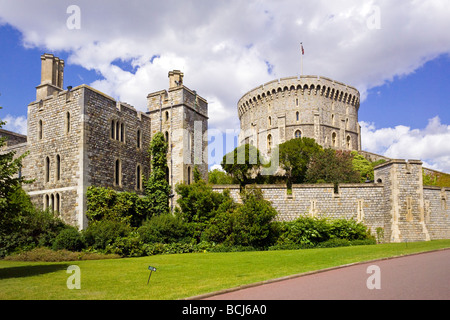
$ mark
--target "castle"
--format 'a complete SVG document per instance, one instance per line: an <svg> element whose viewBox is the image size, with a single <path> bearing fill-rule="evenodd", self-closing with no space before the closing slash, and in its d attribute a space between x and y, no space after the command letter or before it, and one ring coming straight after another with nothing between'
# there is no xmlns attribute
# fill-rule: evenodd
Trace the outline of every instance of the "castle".
<svg viewBox="0 0 450 320"><path fill-rule="evenodd" d="M177 182L192 182L194 165L198 168L201 174L206 178L208 168L207 149L207 134L208 108L207 101L195 92L183 85L183 73L177 70L169 72L169 89L147 94L148 111L144 113L123 102L117 101L111 97L87 85L82 85L72 88L63 89L64 61L50 54L43 54L41 58L41 82L36 88L36 101L29 103L27 116L28 132L27 137L1 130L0 135L9 137L7 151L15 150L17 154L29 153L23 161L21 175L34 180L32 184L23 186L36 206L58 212L63 220L80 228L86 228L86 190L90 185L108 187L118 191L132 191L142 195L143 191L142 176L148 176L150 163L148 147L155 133L163 132L166 140L169 144L167 174L168 180L173 189Z"/></svg>
<svg viewBox="0 0 450 320"><path fill-rule="evenodd" d="M206 180L208 173L208 105L206 100L183 84L183 73L177 70L168 72L169 88L148 94L147 99L148 111L144 113L86 85L63 89L64 61L50 54L43 54L41 58L41 82L36 88L36 100L28 105L28 132L26 136L0 129L0 135L8 138L6 151L27 152L20 174L35 180L24 188L38 207L47 208L59 213L63 220L80 228L86 228L86 189L92 185L112 188L116 190L143 193L142 176L148 176L150 169L147 148L155 133L162 132L169 144L167 171L167 178L172 188L179 182L190 183L193 179L193 170L195 165ZM344 150L356 150L372 160L383 158L388 161L375 168L375 181L369 183L340 184L337 189L328 184L294 184L289 192L285 185L258 185L266 199L270 200L279 213L278 220L290 220L303 216L356 219L367 225L380 240L390 242L413 241L450 238L449 198L450 188L422 186L422 161L391 159L361 150L361 136L358 115L360 97L358 89L324 77L302 76L272 81L250 91L239 100L237 108L241 126L238 140L240 144L248 143L257 146L263 154L269 155L279 143L298 137L313 137L321 146ZM228 188L235 201L240 202L239 185L216 185L212 188L219 193Z"/></svg>

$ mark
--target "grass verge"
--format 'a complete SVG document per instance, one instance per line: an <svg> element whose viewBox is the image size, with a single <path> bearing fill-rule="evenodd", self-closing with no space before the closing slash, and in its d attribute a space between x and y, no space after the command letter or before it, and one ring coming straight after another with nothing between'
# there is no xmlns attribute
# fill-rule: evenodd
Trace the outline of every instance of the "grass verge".
<svg viewBox="0 0 450 320"><path fill-rule="evenodd" d="M222 253L200 253L165 255L107 260L90 260L55 262L25 262L0 260L0 300L19 299L23 300L46 299L61 299L65 300L80 299L84 300L111 299L117 300L126 299L144 299L167 300L181 299L206 293L252 283L346 264L445 248L450 248L450 240L436 240L427 242L388 244L316 249ZM78 265L80 270L81 289L68 290L66 283L71 274L67 273L67 268L71 265ZM153 272L148 286L149 266L157 267L157 271Z"/></svg>

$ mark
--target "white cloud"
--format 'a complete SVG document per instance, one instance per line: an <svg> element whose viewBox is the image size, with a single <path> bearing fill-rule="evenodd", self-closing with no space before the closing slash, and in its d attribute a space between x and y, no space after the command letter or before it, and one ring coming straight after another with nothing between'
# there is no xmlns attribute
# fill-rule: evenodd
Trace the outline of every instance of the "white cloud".
<svg viewBox="0 0 450 320"><path fill-rule="evenodd" d="M397 126L394 128L383 128L377 129L373 123L361 122L362 149L371 152L383 155L391 158L406 159L419 159L423 161L425 167L450 173L450 125L442 124L439 117L437 116L428 121L427 127L423 129L414 129L404 126Z"/></svg>
<svg viewBox="0 0 450 320"><path fill-rule="evenodd" d="M20 116L16 117L9 114L2 119L2 120L6 122L6 125L3 126L3 129L11 131L25 135L27 135L27 121L26 117L22 116Z"/></svg>
<svg viewBox="0 0 450 320"><path fill-rule="evenodd" d="M65 12L71 2L59 1L50 5L44 1L0 1L0 23L10 23L23 33L25 46L42 48L46 51L62 50L69 53L68 62L98 71L104 79L92 83L99 89L112 96L128 102L140 110L145 109L145 97L147 93L167 87L167 71L180 68L185 74L185 84L206 98L213 98L223 111L211 114L210 121L218 128L224 129L237 122L236 103L243 93L275 77L296 76L300 70L300 41L305 46L304 73L323 75L356 86L364 99L368 89L412 72L429 60L441 54L450 52L450 6L441 1L402 1L401 5L389 0L303 1L294 0L278 1L201 1L197 0L175 1L128 1L125 7L122 1L76 1L81 11L80 30L69 30L65 24L70 15ZM130 62L136 70L132 73L111 65L117 59ZM374 18L379 24L379 28L370 28L370 23ZM156 54L160 57L150 62Z"/></svg>

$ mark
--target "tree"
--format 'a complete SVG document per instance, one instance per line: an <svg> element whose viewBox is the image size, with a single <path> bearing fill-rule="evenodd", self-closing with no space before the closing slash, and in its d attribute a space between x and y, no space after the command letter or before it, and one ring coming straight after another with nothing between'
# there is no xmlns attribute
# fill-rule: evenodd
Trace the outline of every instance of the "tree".
<svg viewBox="0 0 450 320"><path fill-rule="evenodd" d="M351 154L353 158L352 162L354 170L358 171L360 173L361 177L360 182L364 182L368 179L369 180L374 180L374 168L375 166L385 162L385 160L381 159L377 161L373 162L367 160L364 156L360 154L356 151L352 151Z"/></svg>
<svg viewBox="0 0 450 320"><path fill-rule="evenodd" d="M262 164L260 158L260 151L255 147L248 144L239 146L232 151L224 156L221 164L224 170L231 176L240 184L241 188L256 179L260 172Z"/></svg>
<svg viewBox="0 0 450 320"><path fill-rule="evenodd" d="M305 181L311 183L323 182L336 184L335 186L340 183L358 183L360 180L360 173L353 169L352 156L349 151L335 150L330 148L326 148L323 153L317 154L312 156L306 173Z"/></svg>
<svg viewBox="0 0 450 320"><path fill-rule="evenodd" d="M215 169L211 171L210 171L208 175L208 182L211 184L232 184L233 182L233 178L225 172L220 170L221 169Z"/></svg>
<svg viewBox="0 0 450 320"><path fill-rule="evenodd" d="M313 155L319 154L324 151L321 146L314 141L316 140L309 138L295 138L287 141L279 145L279 159L280 167L285 171L284 176L289 189L293 183L300 183L304 182L309 161Z"/></svg>
<svg viewBox="0 0 450 320"><path fill-rule="evenodd" d="M260 189L254 188L249 188L241 193L243 204L237 207L232 214L232 230L230 234L227 239L228 244L237 245L259 247L265 247L272 244L273 240L272 232L273 230L272 226L273 220L278 213L272 206L270 201L264 199L263 195Z"/></svg>
<svg viewBox="0 0 450 320"><path fill-rule="evenodd" d="M169 198L171 191L170 186L166 178L167 166L167 156L168 146L163 133L159 132L154 135L154 136L150 144L149 151L151 158L151 172L148 180L144 180L144 184L147 201L147 205L149 212L149 216L159 215L167 213L170 211L169 206Z"/></svg>
<svg viewBox="0 0 450 320"><path fill-rule="evenodd" d="M16 218L18 218L20 212L25 208L30 209L32 207L27 195L23 191L21 185L24 183L32 182L24 179L24 177L18 174L22 166L22 161L27 154L27 152L15 158L15 152L10 152L0 153L0 227L2 231L6 230L8 225L11 226ZM0 150L2 150L5 145L6 138L2 137L0 139ZM0 128L7 123L0 119Z"/></svg>

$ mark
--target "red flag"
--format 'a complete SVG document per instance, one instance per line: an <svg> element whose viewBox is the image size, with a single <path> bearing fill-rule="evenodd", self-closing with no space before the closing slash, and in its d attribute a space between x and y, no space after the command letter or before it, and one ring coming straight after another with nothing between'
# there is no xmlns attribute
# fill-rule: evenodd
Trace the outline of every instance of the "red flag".
<svg viewBox="0 0 450 320"><path fill-rule="evenodd" d="M302 55L304 55L304 49L302 43L301 44Z"/></svg>

